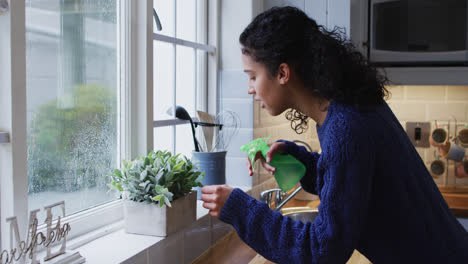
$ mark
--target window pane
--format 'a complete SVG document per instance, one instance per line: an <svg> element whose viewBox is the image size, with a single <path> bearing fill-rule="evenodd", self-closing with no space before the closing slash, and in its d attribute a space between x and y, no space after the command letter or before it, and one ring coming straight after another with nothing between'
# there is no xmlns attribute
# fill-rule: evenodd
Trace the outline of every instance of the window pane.
<svg viewBox="0 0 468 264"><path fill-rule="evenodd" d="M189 114L193 117L195 116L195 75L194 56L195 56L194 50L195 49L181 46L177 46L177 52L176 81L176 101L177 105L183 106L187 110Z"/></svg>
<svg viewBox="0 0 468 264"><path fill-rule="evenodd" d="M187 156L187 157L191 157L191 153L195 148L193 140L191 127L190 124L184 124L182 125L178 125L176 128L176 153L181 153Z"/></svg>
<svg viewBox="0 0 468 264"><path fill-rule="evenodd" d="M157 150L168 150L172 152L173 154L173 143L174 139L173 134L173 126L169 126L165 127L158 127L154 129L154 149Z"/></svg>
<svg viewBox="0 0 468 264"><path fill-rule="evenodd" d="M113 195L107 193L107 176L119 163L118 151L117 102L117 62L117 3L113 0L85 1L45 0L27 0L26 5L27 118L28 156L28 180L29 208L34 209L65 199L67 214L74 213L114 199ZM41 210L40 223L44 220L45 214Z"/></svg>
<svg viewBox="0 0 468 264"><path fill-rule="evenodd" d="M173 117L166 112L173 106L174 90L174 49L173 44L166 43L158 41L153 41L153 61L154 81L153 79L154 89L153 95L154 97L154 119L157 120L172 118Z"/></svg>
<svg viewBox="0 0 468 264"><path fill-rule="evenodd" d="M153 18L153 28L156 33L165 35L170 36L174 36L174 0L154 0L153 3L154 9L155 9L160 20L162 26L162 30L157 32L157 28Z"/></svg>
<svg viewBox="0 0 468 264"><path fill-rule="evenodd" d="M177 28L176 26L177 36L175 37L182 39L192 41L196 41L196 32L195 28L196 24L196 18L195 14L196 8L196 0L177 0Z"/></svg>

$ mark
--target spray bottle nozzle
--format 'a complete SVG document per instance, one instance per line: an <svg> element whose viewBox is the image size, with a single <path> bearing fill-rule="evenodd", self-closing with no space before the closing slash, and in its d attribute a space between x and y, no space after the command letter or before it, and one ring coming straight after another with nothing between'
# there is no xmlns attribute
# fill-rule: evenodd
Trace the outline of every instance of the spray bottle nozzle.
<svg viewBox="0 0 468 264"><path fill-rule="evenodd" d="M259 152L260 151L265 159L266 159L266 155L268 151L271 148L267 145L268 139L271 137L267 137L265 138L260 138L253 140L250 142L246 144L241 146L240 150L246 152L249 158L250 162L252 166L252 172L254 169L255 157L258 151Z"/></svg>
<svg viewBox="0 0 468 264"><path fill-rule="evenodd" d="M270 163L276 170L274 176L281 190L287 191L294 187L300 180L304 176L306 169L304 165L299 161L289 154L283 155L275 154L272 159ZM260 151L266 160L267 151L271 148L267 144L269 137L266 138L260 138L253 140L245 145L241 146L240 150L247 152L250 162L252 166L252 172L254 169L255 156Z"/></svg>

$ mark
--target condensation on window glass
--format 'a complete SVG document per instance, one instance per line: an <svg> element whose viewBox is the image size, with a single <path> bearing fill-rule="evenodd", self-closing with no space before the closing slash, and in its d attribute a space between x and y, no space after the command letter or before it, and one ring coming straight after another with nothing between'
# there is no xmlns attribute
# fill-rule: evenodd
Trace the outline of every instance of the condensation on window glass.
<svg viewBox="0 0 468 264"><path fill-rule="evenodd" d="M186 47L182 46L177 46L176 59L176 104L184 107L187 111L192 117L196 115L195 108L195 93L196 89L195 84L195 74L196 70L195 63L195 53L193 48Z"/></svg>
<svg viewBox="0 0 468 264"><path fill-rule="evenodd" d="M160 34L168 36L174 37L174 28L175 30L174 23L174 17L175 13L174 10L175 4L174 6L175 0L153 0L153 6L158 16L161 23L162 29L161 31L158 31L153 17L153 26L154 32Z"/></svg>
<svg viewBox="0 0 468 264"><path fill-rule="evenodd" d="M154 150L167 150L173 153L173 144L174 140L173 133L174 126L167 126L163 127L156 127L154 130L153 136L154 146Z"/></svg>
<svg viewBox="0 0 468 264"><path fill-rule="evenodd" d="M196 6L197 0L177 0L177 12L176 37L182 39L192 41L196 41Z"/></svg>
<svg viewBox="0 0 468 264"><path fill-rule="evenodd" d="M115 199L115 194L108 192L107 184L109 180L106 176L121 162L117 155L119 136L117 122L118 112L118 88L117 11L117 1L113 0L90 1L86 0L67 1L63 0L27 0L26 5L27 132L28 154L28 181L29 209L36 209L63 200L66 204L67 215L93 207ZM39 216L40 223L44 221L45 214L42 210Z"/></svg>
<svg viewBox="0 0 468 264"><path fill-rule="evenodd" d="M153 50L153 85L154 89L153 93L154 107L154 119L157 120L173 118L171 109L174 101L174 76L174 65L175 61L174 54L174 48L173 44L161 42L162 41L154 41L153 44L154 49Z"/></svg>

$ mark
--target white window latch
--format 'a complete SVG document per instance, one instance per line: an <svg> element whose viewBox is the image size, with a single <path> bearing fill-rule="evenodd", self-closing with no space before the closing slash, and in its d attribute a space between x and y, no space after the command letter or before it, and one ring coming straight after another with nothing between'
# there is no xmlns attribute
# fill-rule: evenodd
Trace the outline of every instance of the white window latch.
<svg viewBox="0 0 468 264"><path fill-rule="evenodd" d="M9 9L8 0L0 0L0 15L4 14L4 13L8 12Z"/></svg>
<svg viewBox="0 0 468 264"><path fill-rule="evenodd" d="M0 143L9 143L10 141L9 133L8 132L0 131Z"/></svg>

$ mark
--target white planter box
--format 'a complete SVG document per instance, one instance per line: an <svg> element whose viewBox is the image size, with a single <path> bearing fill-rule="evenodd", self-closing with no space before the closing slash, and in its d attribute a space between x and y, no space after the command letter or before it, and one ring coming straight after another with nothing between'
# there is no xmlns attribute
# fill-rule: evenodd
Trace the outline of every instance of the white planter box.
<svg viewBox="0 0 468 264"><path fill-rule="evenodd" d="M191 193L172 202L171 203L172 207L164 206L161 208L156 204L149 204L131 201L129 200L124 201L125 231L128 233L157 236L166 236L188 226L196 220L196 208L197 192L193 190Z"/></svg>

